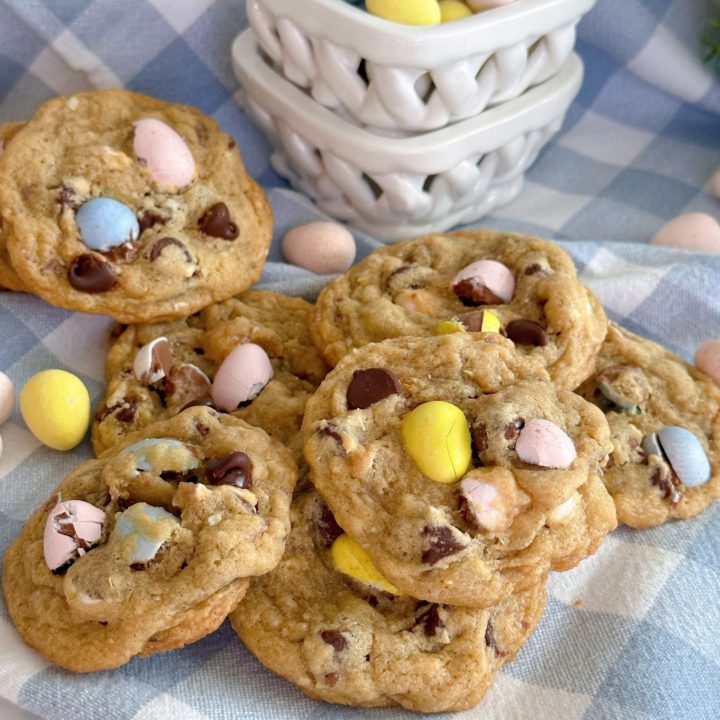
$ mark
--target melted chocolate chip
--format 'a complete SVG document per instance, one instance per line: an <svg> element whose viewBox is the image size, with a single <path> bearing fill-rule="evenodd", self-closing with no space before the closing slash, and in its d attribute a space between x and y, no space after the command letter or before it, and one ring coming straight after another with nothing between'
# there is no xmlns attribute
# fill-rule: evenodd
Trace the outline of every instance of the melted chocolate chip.
<svg viewBox="0 0 720 720"><path fill-rule="evenodd" d="M134 400L130 400L121 407L117 412L115 416L119 422L128 423L133 422L137 408L137 404Z"/></svg>
<svg viewBox="0 0 720 720"><path fill-rule="evenodd" d="M396 375L389 370L382 368L371 368L355 371L347 389L347 403L350 410L368 408L373 404L391 395L399 394L403 391L400 382Z"/></svg>
<svg viewBox="0 0 720 720"><path fill-rule="evenodd" d="M416 625L422 625L424 633L427 637L434 637L439 629L443 629L445 625L440 613L440 605L433 603L423 609L421 613L416 620Z"/></svg>
<svg viewBox="0 0 720 720"><path fill-rule="evenodd" d="M507 425L504 432L504 437L511 442L511 446L514 447L514 443L512 441L516 441L520 431L521 431L525 424L524 418L518 418Z"/></svg>
<svg viewBox="0 0 720 720"><path fill-rule="evenodd" d="M81 204L73 188L69 186L63 186L60 190L58 197L58 202L61 206L61 208L68 208L72 210L77 210Z"/></svg>
<svg viewBox="0 0 720 720"><path fill-rule="evenodd" d="M485 633L485 640L486 646L495 652L495 654L498 654L498 649L495 638L494 633L493 627L489 619L488 621Z"/></svg>
<svg viewBox="0 0 720 720"><path fill-rule="evenodd" d="M453 285L453 290L462 303L467 306L492 305L503 304L503 300L496 295L478 278L466 278Z"/></svg>
<svg viewBox="0 0 720 720"><path fill-rule="evenodd" d="M325 505L323 505L317 525L320 538L322 542L326 547L330 547L337 538L344 533L343 529L339 526L331 510Z"/></svg>
<svg viewBox="0 0 720 720"><path fill-rule="evenodd" d="M332 424L328 423L327 425L321 428L317 432L318 437L330 437L334 439L339 449L344 453L345 451L343 446L342 437Z"/></svg>
<svg viewBox="0 0 720 720"><path fill-rule="evenodd" d="M188 263L192 263L193 259L186 246L179 239L169 236L158 239L152 246L149 255L150 260L153 261L157 259L162 253L164 249L170 246L176 246L184 255L185 261Z"/></svg>
<svg viewBox="0 0 720 720"><path fill-rule="evenodd" d="M543 269L541 265L537 263L533 263L529 265L524 269L524 275L529 276L537 274L543 271Z"/></svg>
<svg viewBox="0 0 720 720"><path fill-rule="evenodd" d="M100 422L110 415L114 413L117 420L124 423L130 423L134 419L137 408L138 402L137 398L125 398L109 407L99 408L95 414L95 419Z"/></svg>
<svg viewBox="0 0 720 720"><path fill-rule="evenodd" d="M71 263L67 273L69 283L77 290L89 293L99 293L108 291L114 287L118 281L117 275L111 265L91 254L83 254L76 257Z"/></svg>
<svg viewBox="0 0 720 720"><path fill-rule="evenodd" d="M530 346L545 346L548 342L548 337L545 331L539 323L530 320L522 319L518 319L510 322L506 327L507 337L515 343L519 345Z"/></svg>
<svg viewBox="0 0 720 720"><path fill-rule="evenodd" d="M210 236L228 240L236 239L239 234L238 226L232 222L228 208L224 203L217 203L209 208L199 220L200 230L205 234Z"/></svg>
<svg viewBox="0 0 720 720"><path fill-rule="evenodd" d="M449 527L446 526L424 527L423 534L429 538L429 543L422 555L422 562L428 564L435 564L443 558L456 553L463 549L464 545L457 541Z"/></svg>
<svg viewBox="0 0 720 720"><path fill-rule="evenodd" d="M139 225L141 234L145 231L153 227L157 224L164 225L168 219L151 211L147 211L139 217Z"/></svg>
<svg viewBox="0 0 720 720"><path fill-rule="evenodd" d="M336 652L341 652L347 648L348 642L341 632L337 630L325 630L320 633L322 640L333 647Z"/></svg>
<svg viewBox="0 0 720 720"><path fill-rule="evenodd" d="M210 430L207 426L201 423L200 423L195 422L195 427L197 431L201 436L205 437L209 434Z"/></svg>
<svg viewBox="0 0 720 720"><path fill-rule="evenodd" d="M472 442L476 454L479 455L488 449L488 439L486 425L479 423L472 425L471 432Z"/></svg>
<svg viewBox="0 0 720 720"><path fill-rule="evenodd" d="M204 465L207 482L212 485L234 485L241 488L249 489L252 485L252 463L249 457L243 452L238 451L223 457L206 459Z"/></svg>
<svg viewBox="0 0 720 720"><path fill-rule="evenodd" d="M334 687L338 680L340 676L336 673L329 673L325 675L325 680L326 684L330 687Z"/></svg>

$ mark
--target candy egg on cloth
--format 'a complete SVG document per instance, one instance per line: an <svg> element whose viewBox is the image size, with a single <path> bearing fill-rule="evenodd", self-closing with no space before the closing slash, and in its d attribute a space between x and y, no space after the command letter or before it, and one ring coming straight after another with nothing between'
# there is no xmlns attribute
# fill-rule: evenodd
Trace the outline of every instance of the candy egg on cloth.
<svg viewBox="0 0 720 720"><path fill-rule="evenodd" d="M20 407L23 419L36 438L49 447L59 450L70 450L81 442L88 428L90 417L90 398L86 387L78 377L66 371L50 368L35 375L25 384L20 394Z"/></svg>
<svg viewBox="0 0 720 720"><path fill-rule="evenodd" d="M297 226L286 233L282 240L282 254L288 262L319 274L342 273L351 266L356 256L355 240L349 230L338 223L319 221Z"/></svg>
<svg viewBox="0 0 720 720"><path fill-rule="evenodd" d="M215 376L212 386L212 398L215 405L219 408L230 412L236 409L243 403L253 400L273 377L273 367L267 354L263 348L253 343L242 343L232 350L222 363Z"/></svg>
<svg viewBox="0 0 720 720"><path fill-rule="evenodd" d="M669 221L659 229L649 242L653 244L673 247L707 253L720 253L720 225L715 218L705 213L691 212L679 216Z"/></svg>
<svg viewBox="0 0 720 720"><path fill-rule="evenodd" d="M105 512L91 504L80 500L67 500L58 502L48 515L44 532L44 557L48 568L54 571L80 556L100 541L105 520Z"/></svg>
<svg viewBox="0 0 720 720"><path fill-rule="evenodd" d="M705 343L698 348L695 357L695 366L700 370L712 377L715 382L720 386L720 340L713 340Z"/></svg>
<svg viewBox="0 0 720 720"><path fill-rule="evenodd" d="M83 241L89 248L103 252L111 249L137 240L140 234L140 226L134 211L119 201L106 197L97 197L87 201L76 211L76 219Z"/></svg>
<svg viewBox="0 0 720 720"><path fill-rule="evenodd" d="M15 391L13 383L5 373L0 372L0 425L4 424L10 417L14 409L15 403Z"/></svg>
<svg viewBox="0 0 720 720"><path fill-rule="evenodd" d="M148 169L157 183L179 189L189 184L195 176L195 163L192 153L183 139L174 129L159 120L151 118L143 118L134 124L135 130L133 142L133 150L140 163Z"/></svg>
<svg viewBox="0 0 720 720"><path fill-rule="evenodd" d="M440 23L441 19L440 9L437 0L366 0L366 10L372 14L391 21L411 25L435 25Z"/></svg>

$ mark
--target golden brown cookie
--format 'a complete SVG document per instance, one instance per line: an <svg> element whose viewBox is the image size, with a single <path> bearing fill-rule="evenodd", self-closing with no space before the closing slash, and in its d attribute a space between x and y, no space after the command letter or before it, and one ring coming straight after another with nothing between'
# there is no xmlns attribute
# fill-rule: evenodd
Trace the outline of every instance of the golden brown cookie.
<svg viewBox="0 0 720 720"><path fill-rule="evenodd" d="M5 241L3 230L2 209L0 205L0 286L15 291L25 291L26 289L23 283L15 271L11 264ZM24 124L18 122L0 124L0 157L9 142L17 133Z"/></svg>
<svg viewBox="0 0 720 720"><path fill-rule="evenodd" d="M350 349L388 338L406 336L429 337L443 332L480 330L485 310L493 313L501 328L517 345L522 354L542 359L556 385L572 390L592 372L594 357L606 333L607 319L596 297L579 282L572 259L558 246L546 240L515 233L467 230L449 233L428 235L378 249L331 283L319 295L311 321L312 339L331 366L337 363ZM460 272L469 268L468 277L458 278Z"/></svg>
<svg viewBox="0 0 720 720"><path fill-rule="evenodd" d="M220 130L216 122L190 106L174 105L126 90L114 89L56 98L42 105L3 152L0 168L4 181L0 189L5 238L13 266L26 286L51 304L74 310L107 314L123 322L140 322L185 316L246 289L260 277L271 238L271 211L262 191L247 174L234 141Z"/></svg>

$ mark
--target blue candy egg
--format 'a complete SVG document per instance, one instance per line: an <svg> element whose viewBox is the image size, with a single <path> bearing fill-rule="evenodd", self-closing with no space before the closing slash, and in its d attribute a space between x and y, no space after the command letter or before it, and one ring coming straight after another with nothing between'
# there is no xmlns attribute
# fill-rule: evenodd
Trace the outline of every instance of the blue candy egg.
<svg viewBox="0 0 720 720"><path fill-rule="evenodd" d="M127 559L129 563L138 563L147 562L153 559L162 545L168 540L179 523L176 517L162 508L141 502L133 505L123 512L117 522L114 532L123 540L132 537L133 544Z"/></svg>
<svg viewBox="0 0 720 720"><path fill-rule="evenodd" d="M676 426L669 426L661 429L657 432L658 441L673 470L684 485L688 487L695 487L700 486L708 482L712 476L710 464L702 446L695 434L684 428Z"/></svg>
<svg viewBox="0 0 720 720"><path fill-rule="evenodd" d="M138 220L134 212L124 204L111 198L99 197L88 200L76 212L76 219L83 241L89 248L100 251L105 251L135 240L139 237L140 231Z"/></svg>
<svg viewBox="0 0 720 720"><path fill-rule="evenodd" d="M189 446L178 440L171 438L150 438L136 442L125 449L122 453L132 453L135 457L137 471L165 470L189 470L199 467L200 462Z"/></svg>

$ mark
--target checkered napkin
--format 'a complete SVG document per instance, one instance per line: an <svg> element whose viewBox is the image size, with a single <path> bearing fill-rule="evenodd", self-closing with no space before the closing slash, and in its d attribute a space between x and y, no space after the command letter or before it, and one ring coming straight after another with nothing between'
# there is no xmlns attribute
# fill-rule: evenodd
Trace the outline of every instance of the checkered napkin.
<svg viewBox="0 0 720 720"><path fill-rule="evenodd" d="M492 227L527 231L560 239L613 318L690 359L697 344L720 334L720 256L702 256L641 245L667 218L693 209L718 215L720 205L702 189L720 162L720 93L716 76L700 63L699 31L712 12L709 3L697 0L602 0L581 26L578 48L586 62L586 82L563 130L531 170L522 196L482 224ZM695 519L645 531L617 530L596 555L573 571L551 576L549 605L540 626L513 664L506 667L478 709L456 716L489 720L634 720L652 718L707 720L720 718L720 507L719 503ZM235 136L251 173L266 186L276 215L276 237L262 281L264 287L312 297L326 280L283 263L276 240L291 226L321 216L308 200L290 190L270 169L268 144L237 107L229 57L230 42L246 24L244 3L235 0L0 0L0 120L21 119L50 96L99 86L123 85L171 100L195 104L214 116ZM51 720L112 720L270 718L409 718L402 710L353 711L309 701L290 685L270 675L242 647L228 626L186 649L133 662L115 671L76 677L52 666L21 643L0 600L0 704L3 720L20 707ZM110 320L60 311L28 296L0 293L0 366L20 388L33 373L48 367L67 368L81 376L96 401L102 390L102 369ZM16 415L1 429L5 450L0 461L0 554L12 541L31 512L78 462L91 456L88 443L67 454L41 447ZM357 232L360 258L380 243Z"/></svg>

